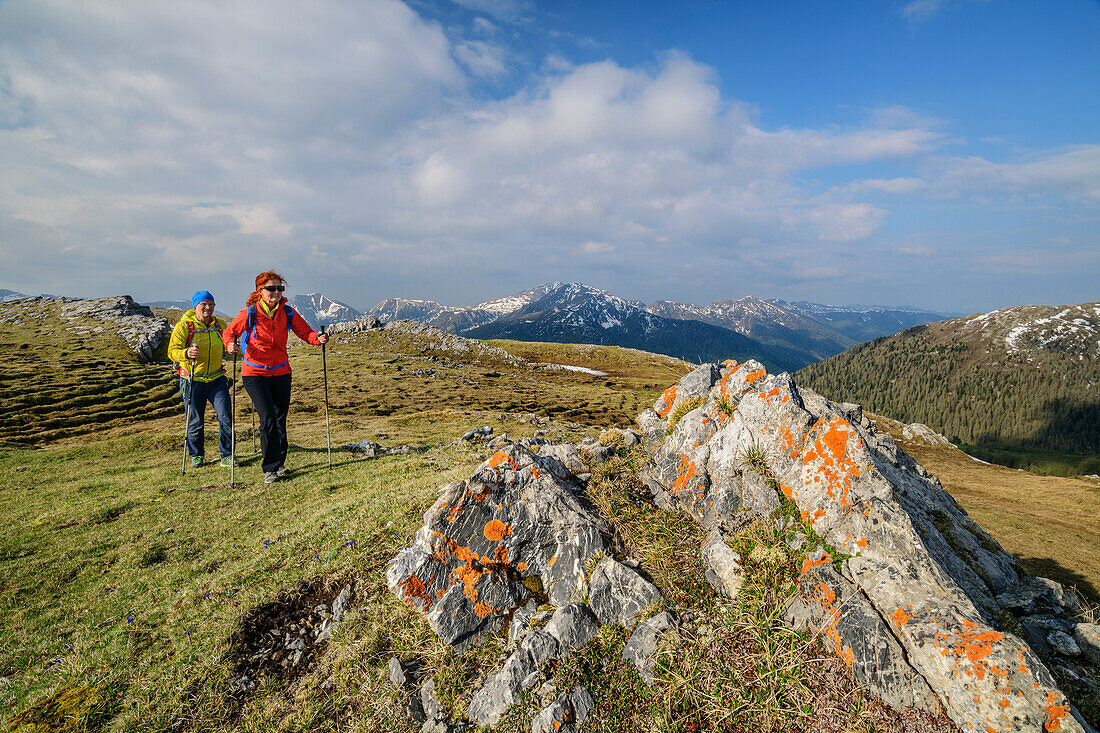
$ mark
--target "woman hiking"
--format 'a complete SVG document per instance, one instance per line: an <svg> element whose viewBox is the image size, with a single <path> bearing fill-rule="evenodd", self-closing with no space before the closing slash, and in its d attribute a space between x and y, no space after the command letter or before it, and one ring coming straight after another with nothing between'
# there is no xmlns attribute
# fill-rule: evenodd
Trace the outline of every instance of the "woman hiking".
<svg viewBox="0 0 1100 733"><path fill-rule="evenodd" d="M179 363L180 389L185 405L189 403L186 445L192 469L204 463L204 415L207 401L213 405L219 424L219 444L222 466L229 467L236 465L232 450L232 419L228 384L222 366L223 349L222 333L226 326L225 320L214 315L215 304L214 297L209 291L199 290L192 297L193 310L186 311L173 329L168 346L169 360Z"/></svg>
<svg viewBox="0 0 1100 733"><path fill-rule="evenodd" d="M255 280L255 290L249 297L244 308L223 332L223 342L230 355L237 351L235 340L240 336L242 356L242 382L259 417L261 430L262 466L265 483L272 483L290 472L284 465L288 448L286 421L291 396L291 372L286 345L291 329L302 340L314 345L324 344L329 339L325 333L318 334L291 308L282 294L285 290L285 280L277 273L270 271L258 274Z"/></svg>

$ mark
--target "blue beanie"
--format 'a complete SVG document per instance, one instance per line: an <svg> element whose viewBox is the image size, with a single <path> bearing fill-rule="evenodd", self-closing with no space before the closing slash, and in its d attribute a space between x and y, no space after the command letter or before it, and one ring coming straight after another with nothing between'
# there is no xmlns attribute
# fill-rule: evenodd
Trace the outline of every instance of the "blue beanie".
<svg viewBox="0 0 1100 733"><path fill-rule="evenodd" d="M192 306L196 307L201 303L205 301L209 301L213 303L215 300L213 294L206 290L199 290L192 297Z"/></svg>

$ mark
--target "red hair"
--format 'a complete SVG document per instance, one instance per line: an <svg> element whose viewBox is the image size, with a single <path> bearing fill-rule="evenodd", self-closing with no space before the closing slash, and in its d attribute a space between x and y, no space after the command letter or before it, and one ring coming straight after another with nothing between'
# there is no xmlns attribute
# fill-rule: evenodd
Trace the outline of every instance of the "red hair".
<svg viewBox="0 0 1100 733"><path fill-rule="evenodd" d="M251 293L246 302L246 308L253 305L261 299L260 290L267 281L272 279L277 280L285 285L286 281L281 275L273 271L266 271L257 275L255 281L255 291Z"/></svg>

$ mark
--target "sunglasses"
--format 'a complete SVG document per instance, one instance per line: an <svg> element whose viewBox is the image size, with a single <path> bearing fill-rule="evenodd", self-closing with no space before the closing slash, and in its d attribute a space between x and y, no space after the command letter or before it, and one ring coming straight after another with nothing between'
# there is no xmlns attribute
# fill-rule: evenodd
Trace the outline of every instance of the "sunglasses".
<svg viewBox="0 0 1100 733"><path fill-rule="evenodd" d="M263 286L262 289L271 292L285 292L285 286L280 285L278 286Z"/></svg>

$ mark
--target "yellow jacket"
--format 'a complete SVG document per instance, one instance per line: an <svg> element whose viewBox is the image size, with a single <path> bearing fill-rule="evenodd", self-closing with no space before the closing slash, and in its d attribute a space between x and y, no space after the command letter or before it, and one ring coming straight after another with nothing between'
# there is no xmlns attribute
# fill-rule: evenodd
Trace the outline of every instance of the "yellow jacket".
<svg viewBox="0 0 1100 733"><path fill-rule="evenodd" d="M190 362L185 353L189 344L198 347L199 352L194 364L194 379L201 382L210 382L223 376L222 361L224 347L221 334L228 324L225 320L215 315L211 324L207 326L198 319L194 309L186 312L174 328L170 338L167 352L169 359L180 364L180 375L187 378Z"/></svg>

